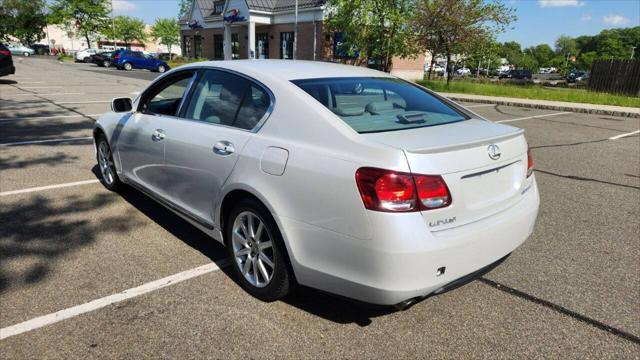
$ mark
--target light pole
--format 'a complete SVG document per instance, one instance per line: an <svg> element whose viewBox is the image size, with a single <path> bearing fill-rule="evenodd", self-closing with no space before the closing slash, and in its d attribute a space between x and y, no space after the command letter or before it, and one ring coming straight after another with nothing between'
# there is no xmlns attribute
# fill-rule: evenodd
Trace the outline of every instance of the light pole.
<svg viewBox="0 0 640 360"><path fill-rule="evenodd" d="M111 9L111 16L112 24L113 50L114 52L116 49L116 43L115 24L114 19L113 4L113 0L110 1Z"/></svg>
<svg viewBox="0 0 640 360"><path fill-rule="evenodd" d="M632 47L631 55L630 59L633 60L635 52L635 48L636 50L637 46L632 46L631 49Z"/></svg>
<svg viewBox="0 0 640 360"><path fill-rule="evenodd" d="M295 0L295 11L294 32L293 53L293 59L295 60L297 57L297 48L298 28L298 0Z"/></svg>

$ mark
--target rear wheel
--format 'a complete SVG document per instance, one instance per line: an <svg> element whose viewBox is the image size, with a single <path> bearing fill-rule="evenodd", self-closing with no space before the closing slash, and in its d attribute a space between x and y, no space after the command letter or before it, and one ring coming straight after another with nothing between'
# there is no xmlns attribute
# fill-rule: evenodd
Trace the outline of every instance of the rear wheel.
<svg viewBox="0 0 640 360"><path fill-rule="evenodd" d="M103 62L103 66L107 68L109 68L111 66L111 62L108 60L104 60Z"/></svg>
<svg viewBox="0 0 640 360"><path fill-rule="evenodd" d="M123 64L123 68L127 71L131 71L133 68L131 64L127 62Z"/></svg>
<svg viewBox="0 0 640 360"><path fill-rule="evenodd" d="M166 69L164 65L159 65L157 69L157 70L159 73L163 73L167 70Z"/></svg>
<svg viewBox="0 0 640 360"><path fill-rule="evenodd" d="M97 154L96 154L101 177L100 179L103 185L108 189L112 191L117 191L121 184L121 183L117 175L112 153L109 145L104 135L99 135L96 142Z"/></svg>
<svg viewBox="0 0 640 360"><path fill-rule="evenodd" d="M234 271L242 287L253 296L264 301L274 301L287 295L294 286L293 274L289 265L285 247L280 233L276 224L268 210L261 204L255 200L247 199L239 202L231 212L225 227L225 240Z"/></svg>
<svg viewBox="0 0 640 360"><path fill-rule="evenodd" d="M29 52L25 52L22 54L26 57L30 56L30 53Z"/></svg>

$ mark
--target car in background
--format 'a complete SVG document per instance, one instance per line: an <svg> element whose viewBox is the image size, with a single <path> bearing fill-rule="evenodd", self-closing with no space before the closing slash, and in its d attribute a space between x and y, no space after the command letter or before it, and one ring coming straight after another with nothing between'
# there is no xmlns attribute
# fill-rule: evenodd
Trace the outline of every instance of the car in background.
<svg viewBox="0 0 640 360"><path fill-rule="evenodd" d="M444 66L438 64L434 64L434 65L432 68L432 73L440 75L444 74L446 70ZM424 68L425 72L428 72L429 70L429 64L426 64Z"/></svg>
<svg viewBox="0 0 640 360"><path fill-rule="evenodd" d="M467 76L471 74L471 72L469 68L464 67L455 70L455 75L460 76Z"/></svg>
<svg viewBox="0 0 640 360"><path fill-rule="evenodd" d="M160 60L167 61L169 61L178 57L178 55L174 53L162 52L164 53L157 53L157 54L156 58Z"/></svg>
<svg viewBox="0 0 640 360"><path fill-rule="evenodd" d="M15 68L13 64L12 55L10 50L2 43L0 43L0 76L10 75L15 73Z"/></svg>
<svg viewBox="0 0 640 360"><path fill-rule="evenodd" d="M585 71L574 71L576 72L571 72L567 77L567 79L566 79L568 83L586 83L590 77L590 73Z"/></svg>
<svg viewBox="0 0 640 360"><path fill-rule="evenodd" d="M134 69L143 69L163 73L170 69L166 62L154 58L150 56L145 56L142 51L124 50L120 50L115 52L112 58L112 62L118 69L123 70L130 71Z"/></svg>
<svg viewBox="0 0 640 360"><path fill-rule="evenodd" d="M532 74L531 70L525 69L518 69L516 70L510 70L507 72L503 72L499 74L499 78L501 79L505 78L509 79L526 80L531 80L532 78Z"/></svg>
<svg viewBox="0 0 640 360"><path fill-rule="evenodd" d="M75 57L74 57L76 62L81 62L90 63L91 61L91 56L100 53L101 51L97 49L91 48L87 49L83 49L76 52Z"/></svg>
<svg viewBox="0 0 640 360"><path fill-rule="evenodd" d="M48 45L42 44L31 44L30 46L35 52L35 54L40 55L50 55L50 48Z"/></svg>
<svg viewBox="0 0 640 360"><path fill-rule="evenodd" d="M10 52L15 55L21 55L27 57L35 54L35 53L34 49L27 47L23 45L8 45L7 47Z"/></svg>
<svg viewBox="0 0 640 360"><path fill-rule="evenodd" d="M113 65L113 61L112 57L114 53L115 52L110 51L99 53L90 56L90 62L95 64L101 67L105 67L107 68L112 66Z"/></svg>
<svg viewBox="0 0 640 360"><path fill-rule="evenodd" d="M457 104L418 85L373 69L321 62L277 60L233 60L186 64L156 78L136 99L115 98L109 111L94 123L93 135L101 183L112 192L128 183L227 246L230 267L243 288L258 299L270 302L284 297L299 284L367 302L404 309L424 297L457 287L490 271L532 234L538 211L539 197L530 151L522 129L485 120Z"/></svg>

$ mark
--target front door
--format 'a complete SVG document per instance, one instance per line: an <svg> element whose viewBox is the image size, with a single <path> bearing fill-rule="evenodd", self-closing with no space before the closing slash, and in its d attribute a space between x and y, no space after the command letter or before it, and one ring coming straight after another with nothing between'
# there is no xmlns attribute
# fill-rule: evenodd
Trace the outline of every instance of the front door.
<svg viewBox="0 0 640 360"><path fill-rule="evenodd" d="M167 179L164 170L164 153L167 134L165 130L168 122L172 121L178 112L182 99L191 80L195 75L195 71L185 71L165 78L143 93L137 109L128 119L124 119L114 134L118 136L115 142L117 147L125 177L140 185L155 194L165 196L166 183Z"/></svg>
<svg viewBox="0 0 640 360"><path fill-rule="evenodd" d="M173 121L167 125L167 139L165 151L166 173L168 178L166 192L172 201L209 225L213 225L213 206L218 200L222 186L233 170L242 149L249 140L260 121L265 115L271 103L271 98L263 87L243 77L220 70L206 69L202 74L180 116L180 120Z"/></svg>

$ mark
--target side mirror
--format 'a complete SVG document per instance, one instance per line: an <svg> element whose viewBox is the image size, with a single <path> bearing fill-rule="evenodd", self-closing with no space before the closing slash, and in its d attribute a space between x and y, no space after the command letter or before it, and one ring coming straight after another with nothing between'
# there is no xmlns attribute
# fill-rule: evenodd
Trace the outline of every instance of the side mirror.
<svg viewBox="0 0 640 360"><path fill-rule="evenodd" d="M126 98L116 98L112 100L111 107L112 111L117 112L115 113L127 112L131 111L133 107L131 98L124 97Z"/></svg>

